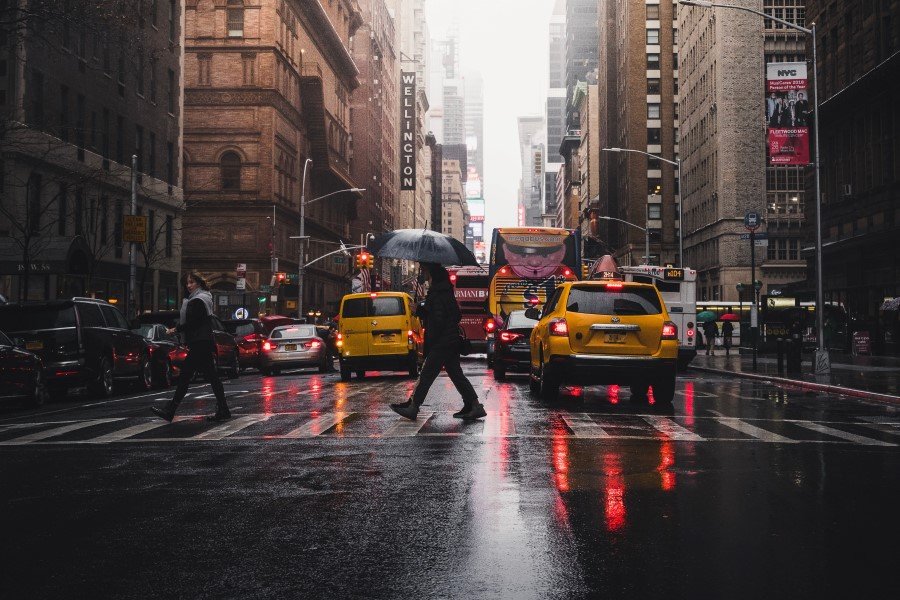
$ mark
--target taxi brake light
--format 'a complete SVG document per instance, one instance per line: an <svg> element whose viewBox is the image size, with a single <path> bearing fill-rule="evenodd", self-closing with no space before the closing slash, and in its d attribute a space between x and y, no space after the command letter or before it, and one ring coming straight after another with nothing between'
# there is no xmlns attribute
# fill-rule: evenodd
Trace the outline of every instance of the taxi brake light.
<svg viewBox="0 0 900 600"><path fill-rule="evenodd" d="M607 284L606 285L606 289L609 290L615 291L619 291L623 289L623 284L619 283L609 283Z"/></svg>
<svg viewBox="0 0 900 600"><path fill-rule="evenodd" d="M565 319L559 319L551 322L549 329L551 335L558 336L568 336L568 328L567 323Z"/></svg>
<svg viewBox="0 0 900 600"><path fill-rule="evenodd" d="M377 297L377 293L375 292L371 292L370 294L370 298L374 298L373 299Z"/></svg>
<svg viewBox="0 0 900 600"><path fill-rule="evenodd" d="M662 333L662 339L667 340L672 340L677 339L677 326L673 323L668 321L663 324Z"/></svg>

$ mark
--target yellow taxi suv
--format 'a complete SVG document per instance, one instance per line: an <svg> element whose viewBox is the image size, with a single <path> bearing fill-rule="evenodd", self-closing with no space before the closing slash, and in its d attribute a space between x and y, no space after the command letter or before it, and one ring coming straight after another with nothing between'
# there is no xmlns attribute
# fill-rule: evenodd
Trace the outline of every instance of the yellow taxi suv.
<svg viewBox="0 0 900 600"><path fill-rule="evenodd" d="M338 330L335 344L339 354L341 381L349 381L354 371L359 379L365 377L366 371L375 370L405 371L412 377L417 377L422 348L422 334L420 321L414 314L414 306L411 298L403 292L371 292L345 295L342 300L338 317Z"/></svg>
<svg viewBox="0 0 900 600"><path fill-rule="evenodd" d="M530 389L546 400L557 399L561 385L601 385L618 384L631 386L632 400L645 400L651 387L654 401L659 404L670 404L674 397L679 340L676 325L670 321L665 305L654 285L611 280L566 282L557 287L539 314L536 309L529 309L533 318L540 318L530 337L531 356Z"/></svg>

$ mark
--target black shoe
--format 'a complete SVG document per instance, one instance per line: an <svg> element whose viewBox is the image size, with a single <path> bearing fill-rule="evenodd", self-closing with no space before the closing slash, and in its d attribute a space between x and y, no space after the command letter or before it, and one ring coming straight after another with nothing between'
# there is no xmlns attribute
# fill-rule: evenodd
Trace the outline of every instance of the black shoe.
<svg viewBox="0 0 900 600"><path fill-rule="evenodd" d="M463 418L466 414L472 410L472 406L470 405L464 405L462 409L452 414L453 418Z"/></svg>
<svg viewBox="0 0 900 600"><path fill-rule="evenodd" d="M158 416L163 419L171 423L175 417L174 412L171 413L164 409L157 407L151 407L151 411Z"/></svg>
<svg viewBox="0 0 900 600"><path fill-rule="evenodd" d="M208 415L206 418L207 421L214 422L218 422L225 421L231 419L232 415L228 412L222 412L216 411L216 413L212 415Z"/></svg>
<svg viewBox="0 0 900 600"><path fill-rule="evenodd" d="M405 409L410 407L412 403L412 399L411 398L406 401L399 403L390 403L390 407L396 411L398 409Z"/></svg>
<svg viewBox="0 0 900 600"><path fill-rule="evenodd" d="M406 403L400 403L391 405L392 410L398 414L410 420L415 421L419 411L418 407L410 402ZM406 406L402 405L406 404Z"/></svg>
<svg viewBox="0 0 900 600"><path fill-rule="evenodd" d="M467 420L476 420L482 418L486 416L486 411L481 403L476 403L468 413L463 414L460 418Z"/></svg>

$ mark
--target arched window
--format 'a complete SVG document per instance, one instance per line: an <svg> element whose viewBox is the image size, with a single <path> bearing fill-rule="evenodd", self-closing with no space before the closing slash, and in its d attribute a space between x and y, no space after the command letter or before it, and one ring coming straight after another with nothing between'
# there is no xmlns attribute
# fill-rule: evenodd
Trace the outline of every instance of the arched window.
<svg viewBox="0 0 900 600"><path fill-rule="evenodd" d="M241 179L241 160L238 154L234 152L227 152L220 158L221 185L223 190L239 190Z"/></svg>
<svg viewBox="0 0 900 600"><path fill-rule="evenodd" d="M243 0L228 0L226 13L227 25L227 37L243 37L244 33L244 11Z"/></svg>

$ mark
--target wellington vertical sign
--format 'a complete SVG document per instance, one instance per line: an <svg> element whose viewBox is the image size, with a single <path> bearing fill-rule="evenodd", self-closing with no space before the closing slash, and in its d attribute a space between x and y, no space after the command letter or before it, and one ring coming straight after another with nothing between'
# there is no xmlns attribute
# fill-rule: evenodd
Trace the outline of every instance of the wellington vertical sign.
<svg viewBox="0 0 900 600"><path fill-rule="evenodd" d="M805 63L767 63L766 108L768 153L770 165L806 165L810 163L809 140L809 126L812 113L808 92L807 68Z"/></svg>
<svg viewBox="0 0 900 600"><path fill-rule="evenodd" d="M401 135L400 152L401 190L416 190L416 141L415 137L416 129L416 72L401 72L401 108L400 131Z"/></svg>

